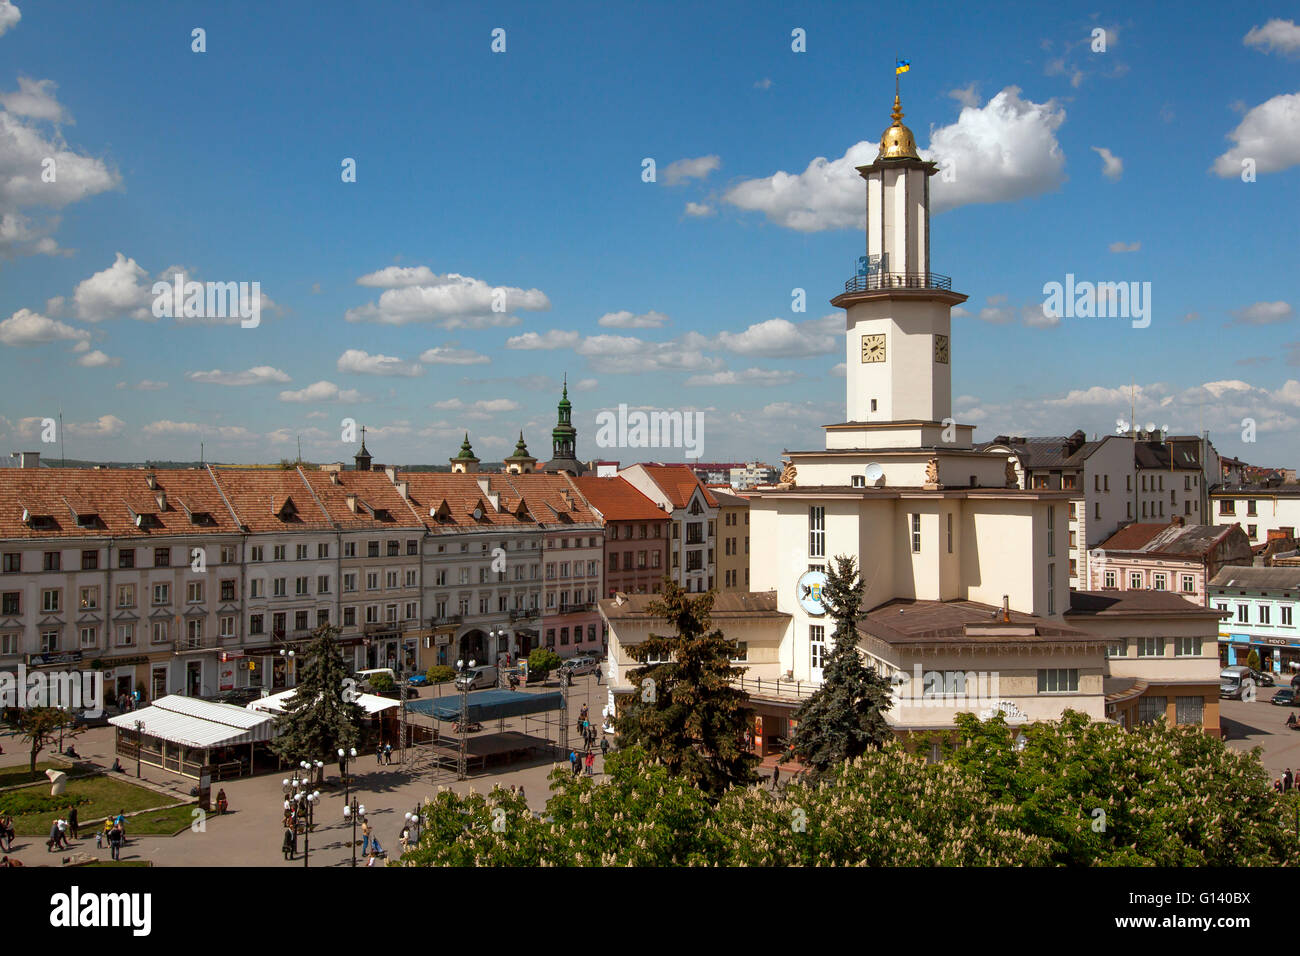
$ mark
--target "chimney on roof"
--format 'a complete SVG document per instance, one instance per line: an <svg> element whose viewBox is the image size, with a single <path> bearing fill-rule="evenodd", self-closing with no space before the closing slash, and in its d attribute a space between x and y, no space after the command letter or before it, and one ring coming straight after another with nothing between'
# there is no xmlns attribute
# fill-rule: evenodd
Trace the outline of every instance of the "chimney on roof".
<svg viewBox="0 0 1300 956"><path fill-rule="evenodd" d="M156 474L151 471L145 473L145 475L147 486L150 490L157 490L157 481Z"/></svg>
<svg viewBox="0 0 1300 956"><path fill-rule="evenodd" d="M391 482L395 484L397 480L396 477L396 470L395 466L385 466L384 471Z"/></svg>
<svg viewBox="0 0 1300 956"><path fill-rule="evenodd" d="M1006 623L1010 623L1009 596L1004 593L1002 600L1002 608L1001 613L1002 621Z"/></svg>
<svg viewBox="0 0 1300 956"><path fill-rule="evenodd" d="M39 468L40 452L29 451L27 452L18 452L13 455L19 459L19 469L32 469Z"/></svg>
<svg viewBox="0 0 1300 956"><path fill-rule="evenodd" d="M396 482L396 487L401 497L405 500L409 500L409 484L406 480Z"/></svg>
<svg viewBox="0 0 1300 956"><path fill-rule="evenodd" d="M330 478L331 484L337 486L341 485L341 479L339 471L335 470L330 472Z"/></svg>

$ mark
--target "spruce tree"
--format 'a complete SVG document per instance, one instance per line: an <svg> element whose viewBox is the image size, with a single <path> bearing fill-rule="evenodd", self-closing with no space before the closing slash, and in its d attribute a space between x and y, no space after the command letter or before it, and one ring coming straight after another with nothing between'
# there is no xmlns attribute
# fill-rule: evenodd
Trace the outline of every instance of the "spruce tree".
<svg viewBox="0 0 1300 956"><path fill-rule="evenodd" d="M881 747L895 736L883 715L892 705L889 682L872 667L864 663L857 650L857 624L865 615L862 607L864 588L858 578L856 559L851 556L836 556L828 569L823 601L835 623L834 646L826 662L821 687L802 704L794 716L797 722L792 741L794 752L817 773L822 773L844 762Z"/></svg>
<svg viewBox="0 0 1300 956"><path fill-rule="evenodd" d="M340 747L346 751L359 743L363 710L355 701L358 694L351 672L336 641L339 629L323 625L317 628L309 645L297 657L298 685L285 710L275 721L276 736L270 746L273 751L284 760L294 763L304 760L335 761Z"/></svg>
<svg viewBox="0 0 1300 956"><path fill-rule="evenodd" d="M663 597L646 606L649 616L665 619L671 633L651 636L629 650L638 662L661 661L631 670L628 678L638 689L616 723L622 747L642 747L648 758L665 766L670 774L714 796L733 786L755 782L757 758L744 747L744 736L748 723L747 694L732 684L744 671L731 663L739 655L739 646L719 629L710 630L710 614L715 597L712 591L693 598L677 584L667 581Z"/></svg>

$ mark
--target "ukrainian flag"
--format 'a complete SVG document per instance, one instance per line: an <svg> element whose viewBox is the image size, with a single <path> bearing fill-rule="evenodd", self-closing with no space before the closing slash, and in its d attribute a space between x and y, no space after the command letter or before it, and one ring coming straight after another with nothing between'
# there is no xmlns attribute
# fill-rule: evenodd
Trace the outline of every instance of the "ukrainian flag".
<svg viewBox="0 0 1300 956"><path fill-rule="evenodd" d="M898 59L896 62L896 75L910 71L910 61L905 59Z"/></svg>

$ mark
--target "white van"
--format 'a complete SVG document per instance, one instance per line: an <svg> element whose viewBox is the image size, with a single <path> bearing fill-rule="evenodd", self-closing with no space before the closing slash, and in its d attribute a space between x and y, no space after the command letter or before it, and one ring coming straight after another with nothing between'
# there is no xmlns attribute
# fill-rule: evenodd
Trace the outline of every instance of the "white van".
<svg viewBox="0 0 1300 956"><path fill-rule="evenodd" d="M1224 668L1220 675L1220 697L1239 700L1245 699L1254 694L1255 684L1253 673L1249 667L1242 665L1235 665Z"/></svg>
<svg viewBox="0 0 1300 956"><path fill-rule="evenodd" d="M464 673L457 676L455 680L455 685L458 690L473 690L481 688L491 688L496 686L498 681L497 668L492 665L478 665Z"/></svg>
<svg viewBox="0 0 1300 956"><path fill-rule="evenodd" d="M384 667L357 671L354 676L364 691L369 692L371 689L370 679L376 675L386 675L395 685L397 681L395 673L391 668Z"/></svg>

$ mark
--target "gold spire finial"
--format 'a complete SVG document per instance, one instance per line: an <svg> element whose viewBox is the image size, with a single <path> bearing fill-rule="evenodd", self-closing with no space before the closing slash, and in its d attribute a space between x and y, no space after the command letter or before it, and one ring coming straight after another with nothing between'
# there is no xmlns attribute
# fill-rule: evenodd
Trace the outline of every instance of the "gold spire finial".
<svg viewBox="0 0 1300 956"><path fill-rule="evenodd" d="M902 123L903 113L901 107L901 99L897 88L891 115L892 123L882 135L877 160L886 159L919 159L914 137L910 129Z"/></svg>

